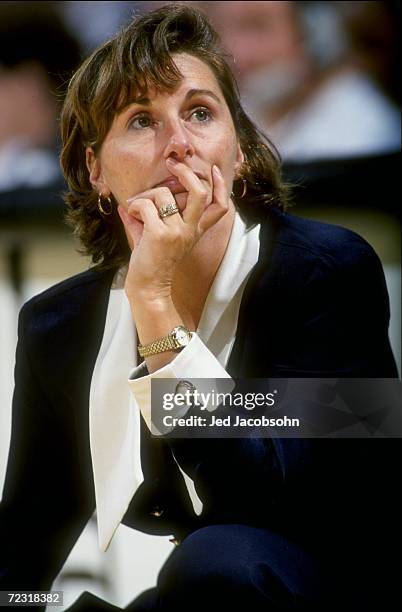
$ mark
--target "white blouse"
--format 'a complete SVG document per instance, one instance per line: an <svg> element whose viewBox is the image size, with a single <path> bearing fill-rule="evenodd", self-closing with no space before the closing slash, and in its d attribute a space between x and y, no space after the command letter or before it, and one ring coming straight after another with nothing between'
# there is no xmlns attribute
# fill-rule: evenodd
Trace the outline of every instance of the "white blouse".
<svg viewBox="0 0 402 612"><path fill-rule="evenodd" d="M138 487L143 481L140 453L140 411L147 425L151 430L151 378L231 378L225 369L234 343L241 300L248 276L258 260L260 225L248 230L244 222L236 212L230 239L223 259L210 289L198 327L189 344L167 365L147 376L144 362L133 368L137 361L137 336L128 300L123 288L125 271L121 270L115 277L110 293L103 338L95 365L91 382L89 411L91 452L95 489L99 545L101 550L106 550ZM182 470L196 513L200 512L201 504L195 492L192 480Z"/></svg>

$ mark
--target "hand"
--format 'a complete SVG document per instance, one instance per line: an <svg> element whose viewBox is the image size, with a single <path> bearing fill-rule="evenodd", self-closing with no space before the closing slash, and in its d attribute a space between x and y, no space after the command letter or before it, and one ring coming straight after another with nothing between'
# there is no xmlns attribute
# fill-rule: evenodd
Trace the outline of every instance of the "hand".
<svg viewBox="0 0 402 612"><path fill-rule="evenodd" d="M216 165L212 169L212 194L198 176L186 164L169 159L166 163L170 173L176 176L188 193L186 206L182 214L177 213L162 219L158 215L159 208L164 204L177 202L168 187L161 186L141 193L130 199L127 212L121 205L118 209L122 221L133 244L133 248L126 280L125 289L131 303L143 298L150 301L167 300L171 299L174 274L178 265L191 251L205 232L222 218L228 210L229 197L221 174Z"/></svg>

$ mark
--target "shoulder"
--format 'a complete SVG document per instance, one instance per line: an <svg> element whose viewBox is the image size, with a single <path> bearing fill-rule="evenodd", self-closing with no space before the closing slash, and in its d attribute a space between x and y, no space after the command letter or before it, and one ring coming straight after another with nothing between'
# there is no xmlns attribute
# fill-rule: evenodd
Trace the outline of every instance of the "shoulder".
<svg viewBox="0 0 402 612"><path fill-rule="evenodd" d="M94 267L58 283L27 301L21 309L20 318L20 325L25 325L29 327L28 331L35 332L39 330L47 330L66 325L72 319L85 318L85 312L91 309L95 310L107 298L115 270L102 271Z"/></svg>
<svg viewBox="0 0 402 612"><path fill-rule="evenodd" d="M259 268L262 272L258 286L258 291L274 291L279 300L296 302L310 300L322 303L342 299L353 299L356 304L360 304L362 299L368 299L368 292L377 293L385 307L387 302L385 279L381 261L369 243L355 232L339 226L310 220L277 210L271 212L261 225L260 240Z"/></svg>
<svg viewBox="0 0 402 612"><path fill-rule="evenodd" d="M16 372L21 376L33 376L42 389L46 389L46 393L55 398L61 389L65 390L69 384L69 392L78 398L81 392L73 386L79 382L80 389L85 390L93 367L103 334L112 280L114 275L114 271L102 272L94 268L59 283L29 300L21 309L18 324L18 338L16 362ZM77 379L77 372L81 373Z"/></svg>
<svg viewBox="0 0 402 612"><path fill-rule="evenodd" d="M303 218L286 212L276 210L271 212L267 221L271 227L270 231L260 234L268 241L272 241L271 247L273 254L279 256L282 261L292 262L292 266L296 269L307 265L317 267L327 271L351 268L362 265L378 268L380 264L377 254L368 242L354 231L340 226Z"/></svg>
<svg viewBox="0 0 402 612"><path fill-rule="evenodd" d="M112 271L100 271L98 268L94 267L89 269L61 281L33 297L25 305L33 305L39 303L60 299L62 296L79 294L85 291L95 284L101 283L108 277L112 277Z"/></svg>

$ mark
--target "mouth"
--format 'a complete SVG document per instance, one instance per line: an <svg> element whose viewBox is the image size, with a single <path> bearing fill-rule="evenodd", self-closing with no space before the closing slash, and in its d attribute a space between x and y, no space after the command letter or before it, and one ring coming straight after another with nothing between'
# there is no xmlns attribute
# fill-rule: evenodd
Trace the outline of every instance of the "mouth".
<svg viewBox="0 0 402 612"><path fill-rule="evenodd" d="M180 182L176 176L170 175L162 181L156 184L153 188L164 186L169 188L173 195L181 193L188 193L188 191ZM206 180L202 174L198 172L194 172L196 176L202 180Z"/></svg>

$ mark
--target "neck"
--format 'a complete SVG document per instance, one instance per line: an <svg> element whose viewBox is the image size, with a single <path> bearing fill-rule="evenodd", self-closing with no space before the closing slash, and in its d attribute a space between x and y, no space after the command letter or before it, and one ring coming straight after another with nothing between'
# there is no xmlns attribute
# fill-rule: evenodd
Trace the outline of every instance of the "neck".
<svg viewBox="0 0 402 612"><path fill-rule="evenodd" d="M173 301L185 324L191 329L197 329L208 294L226 251L233 225L235 214L235 209L233 203L224 217L204 234L192 251L180 264L176 272L173 287Z"/></svg>

